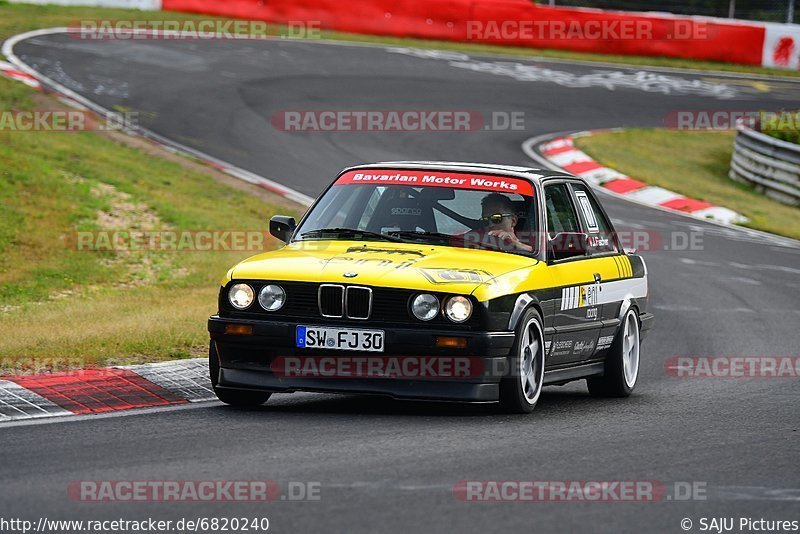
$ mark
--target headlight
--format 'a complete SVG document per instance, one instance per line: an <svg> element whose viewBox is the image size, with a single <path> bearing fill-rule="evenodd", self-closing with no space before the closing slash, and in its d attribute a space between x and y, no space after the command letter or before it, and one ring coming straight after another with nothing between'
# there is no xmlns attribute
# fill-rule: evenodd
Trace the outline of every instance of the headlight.
<svg viewBox="0 0 800 534"><path fill-rule="evenodd" d="M261 307L268 311L277 311L283 306L286 300L286 294L282 287L278 285L271 284L263 287L259 293L258 300Z"/></svg>
<svg viewBox="0 0 800 534"><path fill-rule="evenodd" d="M429 321L437 316L439 309L439 301L434 295L428 294L419 294L413 299L411 307L414 316L423 321Z"/></svg>
<svg viewBox="0 0 800 534"><path fill-rule="evenodd" d="M254 299L254 289L249 285L240 283L232 286L229 291L229 302L236 308L242 310L248 308L252 303Z"/></svg>
<svg viewBox="0 0 800 534"><path fill-rule="evenodd" d="M472 310L472 304L470 300L463 296L455 296L448 299L445 305L445 314L450 320L457 323L461 323L467 320L471 316Z"/></svg>

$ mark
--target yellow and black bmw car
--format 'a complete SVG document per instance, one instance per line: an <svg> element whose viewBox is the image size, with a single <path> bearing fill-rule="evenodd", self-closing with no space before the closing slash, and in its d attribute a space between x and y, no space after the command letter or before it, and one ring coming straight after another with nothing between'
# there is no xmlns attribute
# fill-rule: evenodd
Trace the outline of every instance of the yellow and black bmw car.
<svg viewBox="0 0 800 534"><path fill-rule="evenodd" d="M647 308L649 294L646 264L640 256L623 249L608 217L589 185L575 176L537 169L483 164L427 162L391 162L344 169L297 224L292 217L274 216L269 231L286 246L242 261L228 272L219 291L219 313L209 318L211 380L219 399L233 405L262 405L273 392L313 391L382 394L400 398L482 402L497 401L509 412L531 412L544 386L586 378L591 394L622 397L631 394L638 377L641 341L654 320Z"/></svg>

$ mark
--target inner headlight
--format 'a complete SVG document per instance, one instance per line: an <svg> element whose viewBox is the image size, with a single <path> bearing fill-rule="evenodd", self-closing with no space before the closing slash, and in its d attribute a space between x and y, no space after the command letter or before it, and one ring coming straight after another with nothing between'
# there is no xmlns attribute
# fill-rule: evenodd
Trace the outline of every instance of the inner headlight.
<svg viewBox="0 0 800 534"><path fill-rule="evenodd" d="M461 296L455 296L448 299L445 305L445 314L450 320L457 323L461 323L467 320L471 316L472 310L472 303L467 297Z"/></svg>
<svg viewBox="0 0 800 534"><path fill-rule="evenodd" d="M429 321L437 316L439 309L439 301L434 295L428 294L419 294L413 299L411 307L413 313L415 317L423 321Z"/></svg>
<svg viewBox="0 0 800 534"><path fill-rule="evenodd" d="M268 311L277 311L283 306L286 300L286 295L284 289L278 285L271 284L263 287L259 293L258 300L261 307Z"/></svg>
<svg viewBox="0 0 800 534"><path fill-rule="evenodd" d="M242 310L248 308L252 303L254 299L254 290L250 285L241 283L232 286L229 291L229 302L236 308Z"/></svg>

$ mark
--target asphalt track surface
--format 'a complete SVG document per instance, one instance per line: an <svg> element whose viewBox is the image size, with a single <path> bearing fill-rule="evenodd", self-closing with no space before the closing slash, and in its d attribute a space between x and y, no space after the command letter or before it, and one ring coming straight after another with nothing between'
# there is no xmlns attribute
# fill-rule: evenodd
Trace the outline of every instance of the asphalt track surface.
<svg viewBox="0 0 800 534"><path fill-rule="evenodd" d="M267 516L275 532L557 532L681 532L680 519L690 518L698 531L700 517L745 517L784 520L800 520L800 444L797 379L688 379L669 376L663 365L669 356L798 356L800 249L797 245L697 221L608 197L603 201L620 229L642 229L665 233L693 231L702 240L702 250L655 250L644 252L650 271L652 309L658 322L645 344L638 386L632 398L600 401L589 396L582 381L547 389L531 416L500 415L493 406L403 402L383 398L310 394L276 395L263 409L241 410L210 403L180 409L1 428L0 500L5 517L84 519ZM147 129L314 196L346 165L377 160L432 159L531 164L519 148L524 139L549 132L624 126L660 126L668 112L686 109L776 109L800 102L800 83L491 57L431 58L382 48L282 41L165 41L91 42L55 35L24 40L15 47L16 54L30 66L105 107L121 106L141 112ZM274 128L269 119L279 110L456 109L525 113L526 130L437 133L287 133ZM240 503L81 503L67 497L67 484L77 480L253 480L320 482L321 500L308 502ZM648 480L706 483L706 500L647 503L464 503L453 497L453 485L462 480ZM670 78L661 84L631 82L639 71ZM501 61L520 63L511 77Z"/></svg>

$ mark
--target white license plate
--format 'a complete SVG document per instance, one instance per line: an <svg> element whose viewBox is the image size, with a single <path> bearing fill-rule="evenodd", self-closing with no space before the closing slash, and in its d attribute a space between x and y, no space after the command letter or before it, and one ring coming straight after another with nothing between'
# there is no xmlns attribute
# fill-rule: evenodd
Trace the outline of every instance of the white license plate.
<svg viewBox="0 0 800 534"><path fill-rule="evenodd" d="M384 330L371 330L307 326L299 325L296 330L296 346L300 348L313 348L335 350L344 350L374 352L384 352Z"/></svg>

